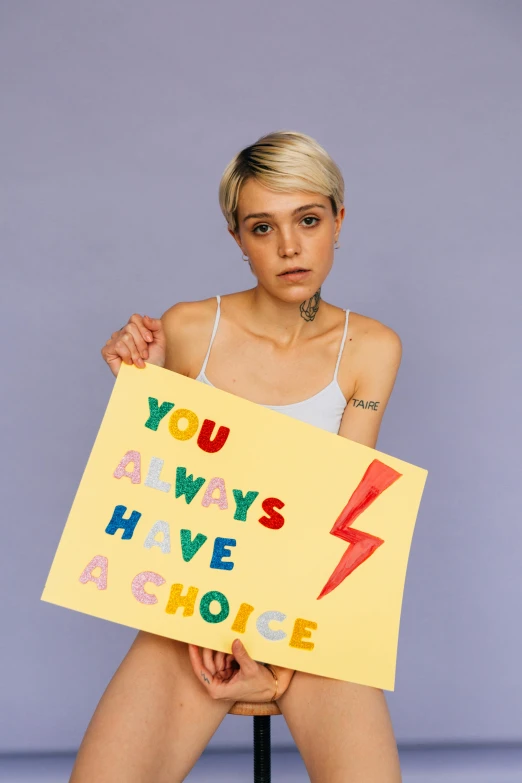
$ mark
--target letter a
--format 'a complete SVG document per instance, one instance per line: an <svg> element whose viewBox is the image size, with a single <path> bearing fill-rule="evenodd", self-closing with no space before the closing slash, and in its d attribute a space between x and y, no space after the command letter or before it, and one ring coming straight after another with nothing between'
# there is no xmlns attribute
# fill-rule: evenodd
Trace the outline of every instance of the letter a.
<svg viewBox="0 0 522 783"><path fill-rule="evenodd" d="M141 461L140 452L133 450L128 450L118 465L113 474L115 478L119 479L123 477L127 477L130 478L132 483L137 484L141 483ZM133 462L133 468L132 472L129 472L125 469L129 462Z"/></svg>
<svg viewBox="0 0 522 783"><path fill-rule="evenodd" d="M96 555L87 565L79 578L79 581L84 584L90 581L95 583L99 590L103 590L107 589L108 563L108 557L101 555ZM94 576L91 572L98 567L102 568L99 576Z"/></svg>

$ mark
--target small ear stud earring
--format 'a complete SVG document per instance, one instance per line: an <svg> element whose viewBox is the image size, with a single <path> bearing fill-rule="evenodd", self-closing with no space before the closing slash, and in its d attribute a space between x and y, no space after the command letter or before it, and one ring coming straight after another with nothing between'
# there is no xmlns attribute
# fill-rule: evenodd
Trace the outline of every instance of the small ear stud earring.
<svg viewBox="0 0 522 783"><path fill-rule="evenodd" d="M334 249L338 249L340 248L340 244L339 243L337 239L334 245Z"/></svg>
<svg viewBox="0 0 522 783"><path fill-rule="evenodd" d="M242 258L245 262L249 260L249 257L244 254L242 254Z"/></svg>

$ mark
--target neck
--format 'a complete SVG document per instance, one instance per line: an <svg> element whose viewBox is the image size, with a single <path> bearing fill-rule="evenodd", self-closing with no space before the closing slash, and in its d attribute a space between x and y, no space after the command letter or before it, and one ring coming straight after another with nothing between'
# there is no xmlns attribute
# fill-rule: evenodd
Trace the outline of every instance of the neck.
<svg viewBox="0 0 522 783"><path fill-rule="evenodd" d="M249 291L250 298L249 309L254 315L255 322L261 324L264 333L273 337L276 341L290 344L304 334L309 335L321 328L321 323L325 314L323 301L320 295L321 289L314 293L313 296L298 303L287 303L273 297L264 289L258 286Z"/></svg>
<svg viewBox="0 0 522 783"><path fill-rule="evenodd" d="M301 317L306 321L312 321L314 320L319 308L321 288L319 288L312 297L306 300L300 304L300 309Z"/></svg>

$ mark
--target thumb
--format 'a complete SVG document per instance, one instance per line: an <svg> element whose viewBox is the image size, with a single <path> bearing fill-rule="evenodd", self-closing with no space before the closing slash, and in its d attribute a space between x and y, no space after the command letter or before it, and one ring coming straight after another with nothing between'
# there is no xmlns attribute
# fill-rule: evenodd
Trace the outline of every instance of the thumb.
<svg viewBox="0 0 522 783"><path fill-rule="evenodd" d="M232 651L236 660L245 673L248 673L257 669L257 663L251 658L243 644L239 639L235 639L232 645Z"/></svg>
<svg viewBox="0 0 522 783"><path fill-rule="evenodd" d="M162 329L162 324L161 319L153 318L147 315L143 315L145 326L152 331L156 331Z"/></svg>

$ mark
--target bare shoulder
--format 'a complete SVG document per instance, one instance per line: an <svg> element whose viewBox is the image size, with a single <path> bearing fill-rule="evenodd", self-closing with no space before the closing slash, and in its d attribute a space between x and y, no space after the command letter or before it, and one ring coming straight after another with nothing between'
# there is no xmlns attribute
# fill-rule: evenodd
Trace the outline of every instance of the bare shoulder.
<svg viewBox="0 0 522 783"><path fill-rule="evenodd" d="M393 383L397 374L400 364L402 355L402 343L398 334L394 329L378 320L350 310L347 342L341 361L339 375L340 384L347 399L352 398L365 382L371 378L379 377L383 380L386 378Z"/></svg>
<svg viewBox="0 0 522 783"><path fill-rule="evenodd" d="M368 364L372 365L384 363L388 365L399 365L402 354L402 342L400 337L394 329L378 320L359 313L350 313L351 335L358 368L362 369Z"/></svg>
<svg viewBox="0 0 522 783"><path fill-rule="evenodd" d="M166 363L166 368L191 377L195 377L198 371L197 366L202 364L210 338L215 317L217 304L215 296L204 300L178 302L167 309L161 317L167 340Z"/></svg>

